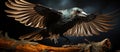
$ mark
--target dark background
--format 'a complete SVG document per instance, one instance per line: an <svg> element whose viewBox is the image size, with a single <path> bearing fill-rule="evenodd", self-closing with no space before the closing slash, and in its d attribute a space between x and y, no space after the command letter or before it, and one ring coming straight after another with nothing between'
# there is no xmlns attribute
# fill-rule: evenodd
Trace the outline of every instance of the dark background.
<svg viewBox="0 0 120 52"><path fill-rule="evenodd" d="M58 9L68 9L74 7L79 7L85 10L85 12L87 12L89 14L94 13L92 12L98 11L103 13L107 13L118 10L120 5L119 2L120 1L114 0L28 0L31 2L36 3L40 3L46 6L53 8L57 10ZM9 9L3 4L8 0L0 0L0 30L2 30L8 32L9 36L12 38L18 39L19 36L33 31L37 29L35 29L30 27L27 27L22 24L21 24L13 19L14 18L7 17L5 12L3 11L7 9ZM115 13L110 16L114 16L114 22L116 25L112 28L115 28L105 33L101 33L101 35L89 37L69 37L69 39L73 41L75 43L84 42L84 38L86 38L90 41L100 41L106 38L110 38L111 44L112 42L112 50L110 51L114 52L116 50L120 50L120 37L119 39L120 35L120 13L119 11ZM48 42L44 41L40 41L40 43L42 42L43 44L52 45L52 46L54 45L53 42L47 41ZM61 43L55 45L60 45L64 44L63 41L62 43Z"/></svg>

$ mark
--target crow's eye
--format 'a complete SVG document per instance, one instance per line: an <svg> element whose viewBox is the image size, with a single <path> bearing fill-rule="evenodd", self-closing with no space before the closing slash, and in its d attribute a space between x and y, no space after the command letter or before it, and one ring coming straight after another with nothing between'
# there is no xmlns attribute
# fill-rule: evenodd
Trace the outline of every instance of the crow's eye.
<svg viewBox="0 0 120 52"><path fill-rule="evenodd" d="M82 12L77 10L77 11L75 12L80 13Z"/></svg>

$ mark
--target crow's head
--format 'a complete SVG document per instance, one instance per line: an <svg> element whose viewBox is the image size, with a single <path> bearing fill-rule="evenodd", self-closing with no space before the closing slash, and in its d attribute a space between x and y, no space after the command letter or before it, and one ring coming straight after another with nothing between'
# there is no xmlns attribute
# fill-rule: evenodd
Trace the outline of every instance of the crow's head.
<svg viewBox="0 0 120 52"><path fill-rule="evenodd" d="M72 9L72 10L71 14L74 15L82 17L86 17L87 15L88 14L81 9L82 8L75 7L73 8Z"/></svg>

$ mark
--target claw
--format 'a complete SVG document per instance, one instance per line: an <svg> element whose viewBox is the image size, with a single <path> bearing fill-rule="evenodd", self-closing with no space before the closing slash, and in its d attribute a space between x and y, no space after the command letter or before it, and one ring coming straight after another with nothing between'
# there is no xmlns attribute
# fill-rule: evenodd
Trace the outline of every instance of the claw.
<svg viewBox="0 0 120 52"><path fill-rule="evenodd" d="M10 39L10 36L9 38L7 31L5 34L5 38Z"/></svg>
<svg viewBox="0 0 120 52"><path fill-rule="evenodd" d="M59 35L60 34L54 34L50 33L53 34L48 37L52 42L53 40L56 45L58 43Z"/></svg>
<svg viewBox="0 0 120 52"><path fill-rule="evenodd" d="M3 38L10 39L10 37L9 37L7 32L0 31L0 37Z"/></svg>
<svg viewBox="0 0 120 52"><path fill-rule="evenodd" d="M3 35L3 31L0 31L0 37L3 38L4 36Z"/></svg>

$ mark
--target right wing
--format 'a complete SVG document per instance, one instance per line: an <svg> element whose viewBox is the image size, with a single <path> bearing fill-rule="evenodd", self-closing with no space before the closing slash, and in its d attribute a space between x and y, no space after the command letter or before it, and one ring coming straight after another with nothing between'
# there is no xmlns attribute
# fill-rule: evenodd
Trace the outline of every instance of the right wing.
<svg viewBox="0 0 120 52"><path fill-rule="evenodd" d="M101 15L91 15L85 18L86 17L80 18L82 19L78 19L78 21L76 25L75 25L67 31L63 34L65 35L72 36L90 36L97 35L101 32L106 32L112 29L111 27L114 25L109 22L112 22L112 18L114 17L104 14L99 14ZM68 26L68 25L67 24L67 26Z"/></svg>
<svg viewBox="0 0 120 52"><path fill-rule="evenodd" d="M7 0L9 1L5 3L7 7L8 7L12 10L6 10L4 11L10 14L7 16L15 18L15 20L19 21L21 23L27 25L25 26L29 26L37 28L45 28L48 24L53 23L54 23L58 20L60 19L60 13L57 11L50 8L48 8L39 4L36 4L30 3L24 0Z"/></svg>

